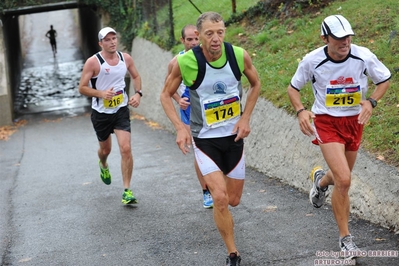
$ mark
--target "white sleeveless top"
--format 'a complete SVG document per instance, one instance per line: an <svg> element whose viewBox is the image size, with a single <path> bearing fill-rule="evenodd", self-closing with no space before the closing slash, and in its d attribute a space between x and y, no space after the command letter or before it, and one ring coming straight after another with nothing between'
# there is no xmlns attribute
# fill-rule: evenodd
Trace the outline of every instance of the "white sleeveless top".
<svg viewBox="0 0 399 266"><path fill-rule="evenodd" d="M119 57L119 62L114 66L109 65L103 58L100 53L95 54L96 57L100 65L100 70L98 75L90 80L90 86L95 89L100 90L106 90L112 87L116 94L111 100L107 100L95 97L92 97L92 109L93 109L101 113L112 114L116 113L121 107L127 106L128 102L128 96L125 90L125 77L127 70L124 58L122 53L118 51L117 53Z"/></svg>
<svg viewBox="0 0 399 266"><path fill-rule="evenodd" d="M191 112L196 114L200 111L202 118L202 128L198 134L192 134L199 138L211 138L224 137L233 135L232 131L235 125L241 117L241 101L242 91L241 82L236 80L236 79L228 61L222 68L214 68L206 62L206 69L205 76L200 86L195 91L190 91L191 101L199 101L199 105L197 104L192 105ZM200 107L200 109L194 108L196 107Z"/></svg>

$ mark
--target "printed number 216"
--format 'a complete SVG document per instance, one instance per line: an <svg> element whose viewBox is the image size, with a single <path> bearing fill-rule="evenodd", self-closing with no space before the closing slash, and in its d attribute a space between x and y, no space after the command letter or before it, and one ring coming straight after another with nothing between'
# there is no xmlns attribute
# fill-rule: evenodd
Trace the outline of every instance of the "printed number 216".
<svg viewBox="0 0 399 266"><path fill-rule="evenodd" d="M114 99L113 99L109 101L109 106L111 107L116 106L120 104L120 99L118 98Z"/></svg>

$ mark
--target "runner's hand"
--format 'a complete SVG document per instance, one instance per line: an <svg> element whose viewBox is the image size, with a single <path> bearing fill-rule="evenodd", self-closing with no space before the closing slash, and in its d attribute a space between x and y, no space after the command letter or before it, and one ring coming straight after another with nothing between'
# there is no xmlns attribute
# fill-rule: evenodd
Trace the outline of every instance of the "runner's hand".
<svg viewBox="0 0 399 266"><path fill-rule="evenodd" d="M311 120L315 118L315 116L312 112L305 110L298 114L298 118L300 129L304 135L310 136L314 135L314 129L311 123Z"/></svg>
<svg viewBox="0 0 399 266"><path fill-rule="evenodd" d="M233 129L232 133L238 134L237 135L234 141L236 142L240 139L243 139L249 135L250 131L249 120L245 119L242 117L241 117Z"/></svg>
<svg viewBox="0 0 399 266"><path fill-rule="evenodd" d="M182 127L181 129L177 130L177 132L176 143L183 154L187 154L190 150L191 146L191 137L189 133L186 128Z"/></svg>
<svg viewBox="0 0 399 266"><path fill-rule="evenodd" d="M187 97L183 97L179 99L179 105L182 110L186 110L190 104L190 102L189 102Z"/></svg>
<svg viewBox="0 0 399 266"><path fill-rule="evenodd" d="M138 107L140 103L141 97L141 96L137 93L135 94L131 97L129 101L129 105L130 105L135 108L137 108Z"/></svg>
<svg viewBox="0 0 399 266"><path fill-rule="evenodd" d="M108 89L104 91L103 90L103 94L102 98L106 100L111 100L112 98L115 94L114 90L113 92L113 87L109 89Z"/></svg>
<svg viewBox="0 0 399 266"><path fill-rule="evenodd" d="M358 123L361 124L367 124L372 114L372 110L373 110L371 103L367 100L362 100L360 103L360 104L362 107L361 111L358 117Z"/></svg>

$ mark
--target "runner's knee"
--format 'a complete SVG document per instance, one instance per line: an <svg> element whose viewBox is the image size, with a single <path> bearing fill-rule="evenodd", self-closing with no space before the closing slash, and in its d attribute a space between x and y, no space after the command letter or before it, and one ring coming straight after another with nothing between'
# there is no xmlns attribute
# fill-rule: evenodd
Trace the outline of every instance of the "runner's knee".
<svg viewBox="0 0 399 266"><path fill-rule="evenodd" d="M336 179L334 183L334 188L338 190L339 193L343 195L347 195L350 188L351 182L350 178L345 178L343 179Z"/></svg>
<svg viewBox="0 0 399 266"><path fill-rule="evenodd" d="M229 198L229 205L233 207L235 207L239 205L240 201L240 197L236 196L232 196L230 197Z"/></svg>
<svg viewBox="0 0 399 266"><path fill-rule="evenodd" d="M219 209L220 210L225 209L223 208L228 208L229 200L227 193L224 191L218 190L220 191L213 191L211 192L214 204L214 207Z"/></svg>

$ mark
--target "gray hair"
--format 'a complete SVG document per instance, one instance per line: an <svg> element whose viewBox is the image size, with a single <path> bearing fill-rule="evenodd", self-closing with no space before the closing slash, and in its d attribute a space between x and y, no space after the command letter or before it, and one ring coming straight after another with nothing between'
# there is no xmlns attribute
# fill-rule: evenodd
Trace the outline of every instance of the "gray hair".
<svg viewBox="0 0 399 266"><path fill-rule="evenodd" d="M223 19L221 15L215 12L206 12L202 14L201 14L197 20L196 27L197 25L197 30L200 32L202 30L202 26L203 22L208 20L214 23L217 23L221 21L224 23Z"/></svg>

